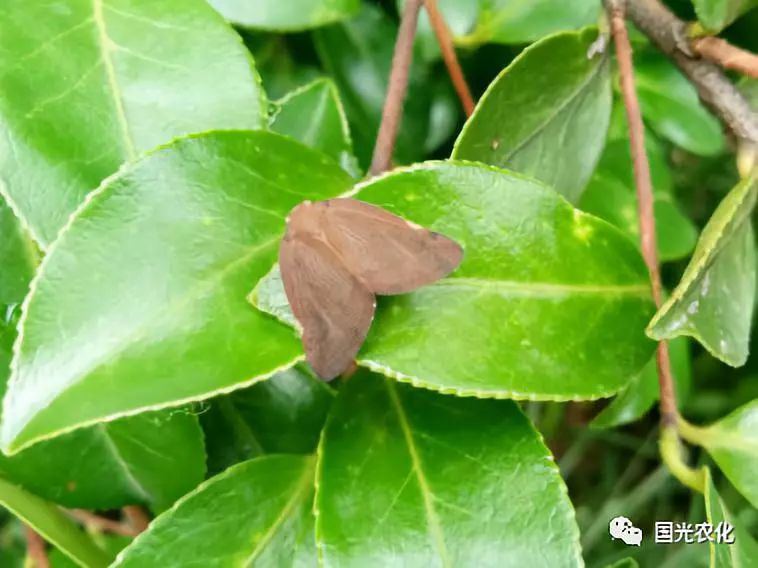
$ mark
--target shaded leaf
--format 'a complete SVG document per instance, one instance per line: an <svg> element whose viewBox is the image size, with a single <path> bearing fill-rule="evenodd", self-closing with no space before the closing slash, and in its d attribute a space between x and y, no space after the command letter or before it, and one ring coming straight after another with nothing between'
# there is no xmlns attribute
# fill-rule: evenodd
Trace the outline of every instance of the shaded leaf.
<svg viewBox="0 0 758 568"><path fill-rule="evenodd" d="M354 177L359 177L358 165L352 151L352 143L346 117L334 83L327 78L316 80L290 93L278 102L278 109L271 124L271 130L293 138L332 157L349 173Z"/></svg>
<svg viewBox="0 0 758 568"><path fill-rule="evenodd" d="M309 456L289 456L279 455L262 457L239 464L204 483L181 500L174 508L155 519L147 530L121 552L113 566L136 567L140 568L190 565L236 567L261 566L316 566L316 551L313 539L313 519L311 508L313 489L313 458Z"/></svg>
<svg viewBox="0 0 758 568"><path fill-rule="evenodd" d="M211 400L209 409L201 414L201 419L206 435L206 444L209 454L209 470L216 473L235 463L266 453L310 453L316 449L320 433L334 396L332 389L296 366L252 386Z"/></svg>
<svg viewBox="0 0 758 568"><path fill-rule="evenodd" d="M299 343L291 331L250 307L244 299L247 292L273 265L289 210L304 199L323 199L345 192L352 180L328 158L274 133L234 131L206 133L179 140L145 157L94 192L43 261L25 307L12 378L5 398L2 431L4 449L15 451L40 439L101 420L205 398L251 384L293 363L301 356Z"/></svg>
<svg viewBox="0 0 758 568"><path fill-rule="evenodd" d="M20 303L26 294L28 286L39 261L39 252L36 246L20 223L18 219L0 196L0 306Z"/></svg>
<svg viewBox="0 0 758 568"><path fill-rule="evenodd" d="M247 28L272 31L297 31L318 27L353 16L360 9L360 0L253 0L209 0L210 4L220 12L230 23Z"/></svg>
<svg viewBox="0 0 758 568"><path fill-rule="evenodd" d="M581 209L609 221L628 235L633 242L640 243L638 208L628 140L609 140L598 165L579 203ZM683 213L671 192L672 184L670 172L658 146L653 143L648 143L648 154L652 179L654 187L654 211L656 223L656 235L659 260L666 261L681 258L691 253L697 241L697 229L690 219Z"/></svg>
<svg viewBox="0 0 758 568"><path fill-rule="evenodd" d="M453 158L479 161L529 174L551 185L571 201L576 201L590 177L602 152L611 112L611 90L608 57L604 55L588 59L587 53L598 33L594 27L583 31L556 34L527 48L494 80L480 100L474 113L468 120L455 144Z"/></svg>
<svg viewBox="0 0 758 568"><path fill-rule="evenodd" d="M458 38L459 43L469 45L491 42L506 43L528 43L555 32L579 28L597 21L600 13L600 5L592 0L575 0L568 2L561 0L479 0L479 14L475 30L469 35Z"/></svg>
<svg viewBox="0 0 758 568"><path fill-rule="evenodd" d="M640 371L651 355L655 344L644 338L643 327L652 310L646 269L634 245L616 229L604 222L573 209L564 199L540 183L512 173L471 163L433 162L374 179L360 186L354 197L380 206L421 225L440 232L463 244L464 262L449 278L406 295L379 298L377 314L367 340L358 356L358 364L419 386L461 395L557 400L606 397L622 388ZM286 321L288 308L275 271L271 282L261 281L251 296L258 308Z"/></svg>
<svg viewBox="0 0 758 568"><path fill-rule="evenodd" d="M71 0L63 5L23 0L8 0L0 6L0 163L1 190L15 211L27 222L32 235L45 249L87 193L126 161L133 159L141 152L183 134L215 128L260 128L265 114L264 97L250 59L236 35L204 0L168 0L153 2Z"/></svg>
<svg viewBox="0 0 758 568"><path fill-rule="evenodd" d="M324 433L319 451L316 509L316 537L324 566L462 566L476 558L476 566L582 566L578 530L568 496L555 463L536 432L515 404L509 401L463 399L424 391L363 371L342 386Z"/></svg>
<svg viewBox="0 0 758 568"><path fill-rule="evenodd" d="M758 6L758 0L693 0L694 7L699 21L711 34L716 34L729 25L741 15L752 8Z"/></svg>
<svg viewBox="0 0 758 568"><path fill-rule="evenodd" d="M638 562L634 558L628 557L630 558L625 558L619 561L607 566L607 568L639 568Z"/></svg>
<svg viewBox="0 0 758 568"><path fill-rule="evenodd" d="M92 541L57 507L26 491L4 479L0 478L0 505L6 508L72 559L79 565L85 568L97 568L106 566L111 562L108 554L96 547Z"/></svg>
<svg viewBox="0 0 758 568"><path fill-rule="evenodd" d="M368 167L380 122L394 47L397 25L377 7L364 3L357 18L314 31L314 40L320 60L338 87L349 120L357 157L364 168ZM408 92L405 102L401 128L398 134L394 156L398 163L408 163L422 158L424 147L418 142L425 139L429 128L430 108L430 95L427 88L430 72L416 56L411 67Z"/></svg>
<svg viewBox="0 0 758 568"><path fill-rule="evenodd" d="M694 337L714 356L733 366L740 366L746 361L755 291L755 244L750 218L756 199L757 181L752 177L742 181L724 198L703 230L692 258L680 282L648 326L647 332L650 337L660 340L685 335Z"/></svg>
<svg viewBox="0 0 758 568"><path fill-rule="evenodd" d="M660 136L693 153L705 156L715 155L723 151L725 146L723 134L718 120L708 112L702 104L692 83L683 76L680 71L661 54L648 52L635 59L635 84L643 116L646 121Z"/></svg>
<svg viewBox="0 0 758 568"><path fill-rule="evenodd" d="M711 551L710 564L711 568L749 568L757 565L758 555L758 544L752 537L749 532L737 523L725 506L716 490L709 470L705 467L705 491L704 496L707 521L715 527L723 522L727 522L734 527L731 537L735 540L733 544L710 542Z"/></svg>
<svg viewBox="0 0 758 568"><path fill-rule="evenodd" d="M721 470L740 492L754 507L758 508L758 477L756 473L758 469L758 399L739 408L726 417L706 428L698 428L697 438L699 442L709 453Z"/></svg>
<svg viewBox="0 0 758 568"><path fill-rule="evenodd" d="M613 399L610 404L599 413L591 423L591 427L598 428L608 428L615 427L636 421L647 413L659 399L659 386L656 360L653 356L638 376ZM689 394L691 383L691 364L689 342L688 338L675 338L669 342L669 351L678 407L682 406Z"/></svg>

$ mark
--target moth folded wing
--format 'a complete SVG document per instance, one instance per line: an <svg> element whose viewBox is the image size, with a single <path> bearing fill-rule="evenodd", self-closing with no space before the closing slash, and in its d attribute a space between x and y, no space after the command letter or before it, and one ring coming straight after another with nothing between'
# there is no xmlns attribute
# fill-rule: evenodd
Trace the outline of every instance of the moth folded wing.
<svg viewBox="0 0 758 568"><path fill-rule="evenodd" d="M440 234L411 223L380 208L354 199L334 199L324 203L324 224L323 231L329 242L342 258L351 271L375 293L384 295L405 293L443 278L457 268L463 258L463 250L456 242Z"/></svg>
<svg viewBox="0 0 758 568"><path fill-rule="evenodd" d="M350 366L367 335L374 314L375 296L348 271L334 252L324 243L310 236L286 236L280 247L280 268L287 297L293 312L303 329L303 344L308 362L319 377L330 380L341 374Z"/></svg>

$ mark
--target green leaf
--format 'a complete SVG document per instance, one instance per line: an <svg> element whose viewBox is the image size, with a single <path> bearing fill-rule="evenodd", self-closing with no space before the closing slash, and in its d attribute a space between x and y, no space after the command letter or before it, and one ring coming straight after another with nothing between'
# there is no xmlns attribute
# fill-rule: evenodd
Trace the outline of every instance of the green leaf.
<svg viewBox="0 0 758 568"><path fill-rule="evenodd" d="M121 552L113 566L142 568L186 565L235 567L262 566L316 566L316 551L313 536L313 516L311 510L313 490L313 458L309 456L292 456L279 455L262 457L239 464L211 479L183 498L176 506L153 521L147 531Z"/></svg>
<svg viewBox="0 0 758 568"><path fill-rule="evenodd" d="M636 421L646 414L659 399L659 388L657 366L655 357L653 357L638 376L633 379L591 423L592 428L608 428L620 426ZM689 394L691 382L691 362L688 338L675 338L669 342L669 351L677 401L679 408L685 402Z"/></svg>
<svg viewBox="0 0 758 568"><path fill-rule="evenodd" d="M210 4L220 12L227 20L235 25L252 29L272 31L298 31L314 28L332 23L355 15L359 10L361 4L360 0L272 0L209 0Z"/></svg>
<svg viewBox="0 0 758 568"><path fill-rule="evenodd" d="M590 178L603 149L611 112L611 91L608 57L604 55L588 59L587 53L598 33L594 27L583 31L556 34L525 49L492 83L480 100L474 113L468 120L455 144L453 158L479 161L529 174L551 185L571 201L576 201Z"/></svg>
<svg viewBox="0 0 758 568"><path fill-rule="evenodd" d="M251 308L244 298L248 290L273 266L289 210L304 199L324 199L344 192L353 182L331 159L281 136L266 132L229 131L204 133L179 140L143 158L96 190L62 233L40 267L25 306L11 381L4 403L2 434L4 451L16 451L36 441L99 421L145 410L178 405L247 386L293 364L300 356L300 344L290 330Z"/></svg>
<svg viewBox="0 0 758 568"><path fill-rule="evenodd" d="M356 154L361 164L366 168L370 161L381 117L394 48L397 25L377 7L364 3L361 11L357 17L314 32L314 41L320 59L339 89L346 111L354 141ZM405 100L402 124L396 143L394 158L399 163L410 163L423 157L423 141L428 134L430 114L430 96L427 86L431 79L428 68L421 62L419 57L415 57L410 72L408 95Z"/></svg>
<svg viewBox="0 0 758 568"><path fill-rule="evenodd" d="M0 195L0 306L20 303L26 295L29 283L39 262L39 251L18 219Z"/></svg>
<svg viewBox="0 0 758 568"><path fill-rule="evenodd" d="M600 4L593 0L574 0L570 3L563 0L479 0L479 15L475 30L469 35L457 39L463 45L475 45L488 42L509 43L529 43L549 34L560 31L574 29L596 22L600 14Z"/></svg>
<svg viewBox="0 0 758 568"><path fill-rule="evenodd" d="M463 264L448 278L407 295L379 298L375 320L357 363L414 385L461 395L549 400L596 398L616 393L643 369L655 345L644 337L643 328L652 311L647 272L637 249L617 229L598 219L575 210L555 192L533 180L508 172L470 163L432 162L378 178L360 186L355 198L380 205L398 215L456 239L465 249ZM288 311L281 286L264 278L250 297L258 308L284 320Z"/></svg>
<svg viewBox="0 0 758 568"><path fill-rule="evenodd" d="M236 35L204 0L164 0L160 2L106 2L102 0L71 0L64 5L26 0L7 0L0 6L0 167L0 191L19 216L25 220L34 239L46 249L84 196L125 161L132 160L141 152L183 134L218 128L257 128L264 124L266 104L249 56Z"/></svg>
<svg viewBox="0 0 758 568"><path fill-rule="evenodd" d="M582 210L605 219L616 226L629 236L634 243L640 243L637 203L628 139L609 140L591 180L581 198L579 206ZM654 188L654 208L658 254L661 261L678 259L691 254L697 240L697 229L690 219L682 212L671 191L672 183L670 172L661 153L660 147L653 143L648 143L647 148Z"/></svg>
<svg viewBox="0 0 758 568"><path fill-rule="evenodd" d="M312 453L316 448L319 436L334 396L332 389L296 366L250 387L213 399L208 410L200 415L206 435L206 445L208 452L209 469L216 473L237 462L252 458L264 453Z"/></svg>
<svg viewBox="0 0 758 568"><path fill-rule="evenodd" d="M513 402L450 397L415 388L363 371L349 380L340 391L322 438L317 471L316 538L324 566L463 566L475 559L478 566L582 566L578 530L566 489L551 455L530 423Z"/></svg>
<svg viewBox="0 0 758 568"><path fill-rule="evenodd" d="M130 504L147 503L156 511L163 510L203 480L205 471L205 457L202 434L196 417L182 410L143 414L98 425L43 442L10 457L0 455L0 474L41 497L69 507L93 509L111 509Z"/></svg>
<svg viewBox="0 0 758 568"><path fill-rule="evenodd" d="M758 398L736 410L726 417L706 428L695 428L698 442L706 449L725 475L740 492L754 507L758 508L758 460Z"/></svg>
<svg viewBox="0 0 758 568"><path fill-rule="evenodd" d="M319 150L335 159L344 169L354 177L359 177L358 165L353 154L349 128L338 92L330 79L323 78L314 81L290 93L278 102L278 109L271 124L271 130L289 136L312 148Z"/></svg>
<svg viewBox="0 0 758 568"><path fill-rule="evenodd" d="M633 558L629 557L618 561L612 564L607 566L606 568L639 568L639 563Z"/></svg>
<svg viewBox="0 0 758 568"><path fill-rule="evenodd" d="M692 258L675 290L656 314L648 327L647 335L658 340L684 335L695 337L711 354L730 365L737 366L744 364L747 358L753 305L755 296L756 262L755 245L750 216L755 204L758 184L753 176L742 181L724 198L703 230Z"/></svg>
<svg viewBox="0 0 758 568"><path fill-rule="evenodd" d="M0 478L0 504L26 523L47 540L53 544L84 568L97 568L107 566L110 562L109 556L103 551L96 547L92 541L57 507L22 489L4 479Z"/></svg>
<svg viewBox="0 0 758 568"><path fill-rule="evenodd" d="M714 34L718 33L744 13L758 5L758 0L693 0L693 2L698 19L705 29Z"/></svg>
<svg viewBox="0 0 758 568"><path fill-rule="evenodd" d="M462 1L458 0L437 0L438 8L442 14L446 24L454 39L464 36L473 31L480 11L479 0ZM423 59L430 61L441 57L438 41L432 27L426 10L422 9L419 17L415 40ZM396 0L398 13L402 13L406 0Z"/></svg>
<svg viewBox="0 0 758 568"><path fill-rule="evenodd" d="M682 75L680 71L661 54L648 52L635 59L635 84L643 117L660 136L692 153L705 156L711 156L721 153L725 146L724 137L719 122L702 104L693 85Z"/></svg>
<svg viewBox="0 0 758 568"><path fill-rule="evenodd" d="M715 527L720 523L727 522L735 528L731 534L734 539L734 544L710 542L710 568L747 568L755 566L756 559L758 559L758 544L752 537L749 532L740 526L725 507L723 502L717 492L708 468L704 468L705 474L705 491L704 496L707 521Z"/></svg>
<svg viewBox="0 0 758 568"><path fill-rule="evenodd" d="M0 474L41 497L69 507L96 509L116 508L130 503L147 503L157 510L163 509L203 480L205 468L205 457L202 435L197 419L184 411L145 414L100 425L68 434L54 440L44 442L11 457L0 454ZM11 346L15 338L15 321L0 322L0 395L4 395L10 370ZM6 247L6 258L21 249L19 257L23 257L23 268L30 272L37 266L36 246L20 231L18 240L9 239L17 248Z"/></svg>

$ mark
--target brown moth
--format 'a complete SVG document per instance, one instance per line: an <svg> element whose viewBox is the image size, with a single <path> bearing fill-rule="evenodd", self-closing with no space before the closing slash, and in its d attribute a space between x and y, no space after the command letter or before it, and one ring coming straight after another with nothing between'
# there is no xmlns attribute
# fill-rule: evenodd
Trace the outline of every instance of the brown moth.
<svg viewBox="0 0 758 568"><path fill-rule="evenodd" d="M403 294L441 279L454 270L462 260L463 250L455 241L409 222L378 207L351 198L339 198L318 202L305 201L293 209L287 220L287 231L280 245L279 258L281 274L287 298L293 313L303 329L302 339L307 359L313 369L322 379L330 380L344 372L351 364L367 335L375 310L375 294L384 295Z"/></svg>

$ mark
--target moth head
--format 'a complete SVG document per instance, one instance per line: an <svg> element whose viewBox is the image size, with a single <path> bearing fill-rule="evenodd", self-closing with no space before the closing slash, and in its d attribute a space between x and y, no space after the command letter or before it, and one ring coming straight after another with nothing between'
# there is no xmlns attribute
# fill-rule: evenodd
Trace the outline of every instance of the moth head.
<svg viewBox="0 0 758 568"><path fill-rule="evenodd" d="M312 202L307 199L292 209L287 219L288 233L293 236L299 234L311 234L320 232L321 210L324 202Z"/></svg>

